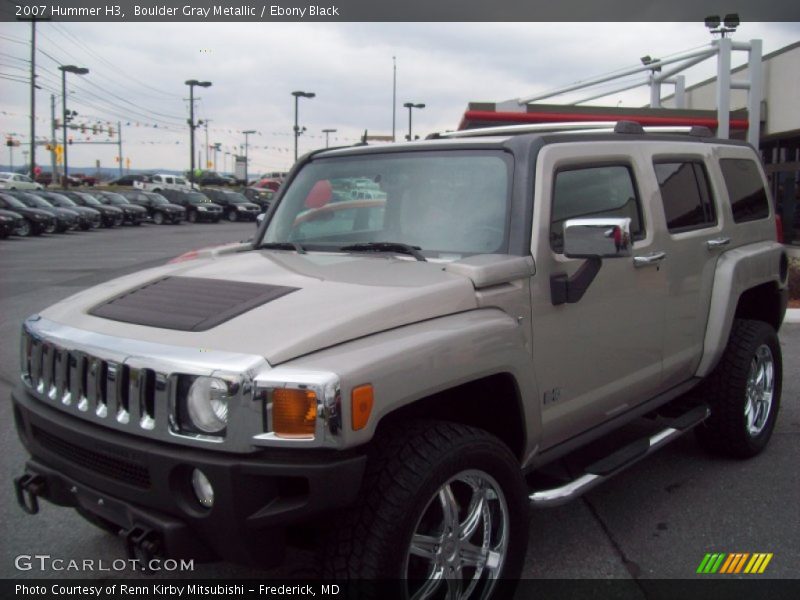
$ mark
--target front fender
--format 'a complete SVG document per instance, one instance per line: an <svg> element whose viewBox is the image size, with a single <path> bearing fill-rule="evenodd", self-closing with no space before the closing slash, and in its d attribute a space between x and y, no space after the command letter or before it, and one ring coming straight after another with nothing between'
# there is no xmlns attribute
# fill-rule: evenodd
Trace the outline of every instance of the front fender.
<svg viewBox="0 0 800 600"><path fill-rule="evenodd" d="M386 331L341 344L288 362L286 366L337 373L341 381L343 429L343 447L353 447L369 442L382 418L400 408L432 394L494 374L507 373L513 377L519 391L520 418L524 420L526 434L525 455L529 454L539 441L540 417L537 406L525 400L538 397L537 387L521 324L500 309L486 308L436 318ZM357 432L351 429L351 389L364 384L373 384L375 401L367 426ZM492 398L486 398L486 411L492 411Z"/></svg>

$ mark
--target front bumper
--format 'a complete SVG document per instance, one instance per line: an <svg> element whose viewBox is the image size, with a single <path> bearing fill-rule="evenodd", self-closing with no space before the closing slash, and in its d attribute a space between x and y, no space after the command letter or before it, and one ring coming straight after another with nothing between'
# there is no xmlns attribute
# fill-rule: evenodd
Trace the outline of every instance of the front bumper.
<svg viewBox="0 0 800 600"><path fill-rule="evenodd" d="M291 526L306 523L336 509L353 504L359 490L367 457L355 452L300 450L264 450L244 455L192 449L156 442L109 430L69 417L40 403L19 386L12 394L17 433L31 456L26 466L26 475L39 476L36 495L62 506L80 507L128 531L146 532L159 542L160 556L204 560L219 558L236 563L263 566L279 564L283 558L286 531ZM193 495L190 478L194 468L200 468L215 488L214 506L210 509L202 508Z"/></svg>
<svg viewBox="0 0 800 600"><path fill-rule="evenodd" d="M222 211L195 211L197 217L197 221L207 221L212 222L221 220L222 215Z"/></svg>

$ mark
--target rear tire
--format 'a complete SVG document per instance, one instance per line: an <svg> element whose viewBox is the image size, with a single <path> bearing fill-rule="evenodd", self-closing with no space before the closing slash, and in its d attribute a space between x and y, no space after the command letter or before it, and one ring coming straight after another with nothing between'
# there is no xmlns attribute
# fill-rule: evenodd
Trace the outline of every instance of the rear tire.
<svg viewBox="0 0 800 600"><path fill-rule="evenodd" d="M164 217L163 213L159 212L155 212L153 215L153 220L154 224L161 225L164 223Z"/></svg>
<svg viewBox="0 0 800 600"><path fill-rule="evenodd" d="M699 390L699 396L707 402L711 409L711 416L695 430L697 438L703 447L713 453L738 458L748 458L759 454L766 446L773 432L779 408L782 384L782 359L780 345L774 329L768 324L760 321L735 319L728 343L720 362Z"/></svg>
<svg viewBox="0 0 800 600"><path fill-rule="evenodd" d="M517 460L500 440L482 430L458 424L426 420L403 423L384 432L370 451L360 497L352 508L335 521L337 526L327 539L322 558L324 578L395 581L394 597L454 592L453 597L475 598L510 594L521 571L528 541L528 505L524 483ZM381 588L380 596L389 590Z"/></svg>
<svg viewBox="0 0 800 600"><path fill-rule="evenodd" d="M194 211L190 211L187 216L187 220L191 223L196 223L197 221L197 213Z"/></svg>
<svg viewBox="0 0 800 600"><path fill-rule="evenodd" d="M235 222L238 220L238 216L236 210L230 210L227 216L229 221L231 222Z"/></svg>

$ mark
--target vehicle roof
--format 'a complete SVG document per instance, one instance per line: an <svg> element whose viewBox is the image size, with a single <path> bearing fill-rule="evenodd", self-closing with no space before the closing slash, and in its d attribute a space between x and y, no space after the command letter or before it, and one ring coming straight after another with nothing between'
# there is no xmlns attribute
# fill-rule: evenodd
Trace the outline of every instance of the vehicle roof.
<svg viewBox="0 0 800 600"><path fill-rule="evenodd" d="M322 150L314 153L314 159L318 158L379 153L453 149L455 147L466 149L508 148L512 145L531 143L538 140L542 144L571 142L612 141L647 143L672 142L688 142L748 146L746 142L738 140L728 140L711 137L710 131L704 128L676 127L640 127L637 123L621 122L604 122L580 124L544 124L540 127L532 126L506 126L435 134L424 140L370 146L365 144Z"/></svg>

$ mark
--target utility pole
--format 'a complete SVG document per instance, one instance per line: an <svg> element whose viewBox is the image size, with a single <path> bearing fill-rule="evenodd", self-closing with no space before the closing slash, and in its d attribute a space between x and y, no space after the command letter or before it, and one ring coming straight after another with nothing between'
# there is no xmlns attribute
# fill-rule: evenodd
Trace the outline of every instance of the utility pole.
<svg viewBox="0 0 800 600"><path fill-rule="evenodd" d="M118 145L119 167L119 176L122 177L123 175L123 155L122 142L121 123L122 122L118 121Z"/></svg>
<svg viewBox="0 0 800 600"><path fill-rule="evenodd" d="M54 94L51 94L51 165L52 181L57 181L56 158L56 116L55 108L56 98Z"/></svg>
<svg viewBox="0 0 800 600"><path fill-rule="evenodd" d="M392 142L396 142L396 79L397 71L396 60L396 56L393 56L393 83L392 106Z"/></svg>
<svg viewBox="0 0 800 600"><path fill-rule="evenodd" d="M207 170L209 163L209 150L208 131L208 127L209 119L204 119L205 141L205 155L206 159L205 164L203 170Z"/></svg>
<svg viewBox="0 0 800 600"><path fill-rule="evenodd" d="M31 47L30 100L30 178L35 179L34 169L36 164L35 159L35 91L36 87L35 62L36 35L35 18L31 20Z"/></svg>

